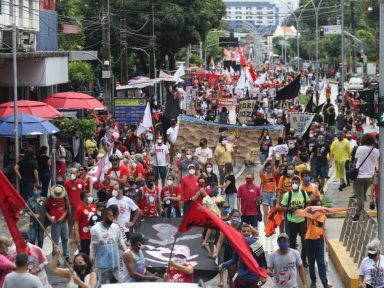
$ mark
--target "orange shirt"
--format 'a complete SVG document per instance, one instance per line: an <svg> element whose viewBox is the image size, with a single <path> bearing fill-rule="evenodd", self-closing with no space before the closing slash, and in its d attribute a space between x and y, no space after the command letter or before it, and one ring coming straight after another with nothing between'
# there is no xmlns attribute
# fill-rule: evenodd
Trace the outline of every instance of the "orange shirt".
<svg viewBox="0 0 384 288"><path fill-rule="evenodd" d="M282 195L286 192L292 190L291 179L291 177L282 175L284 176L282 176L280 177L278 185L278 190L282 190L281 196Z"/></svg>
<svg viewBox="0 0 384 288"><path fill-rule="evenodd" d="M325 215L322 215L315 219L309 219L308 217L307 226L307 230L305 238L306 240L310 239L311 240L317 240L321 238L323 236L324 232L324 226L326 219L327 219Z"/></svg>
<svg viewBox="0 0 384 288"><path fill-rule="evenodd" d="M269 192L274 193L276 190L276 184L275 179L272 173L268 174L260 174L262 190L262 192Z"/></svg>
<svg viewBox="0 0 384 288"><path fill-rule="evenodd" d="M301 185L301 189L306 192L311 199L316 198L320 199L320 193L317 185L313 183L309 183L309 185L307 186Z"/></svg>

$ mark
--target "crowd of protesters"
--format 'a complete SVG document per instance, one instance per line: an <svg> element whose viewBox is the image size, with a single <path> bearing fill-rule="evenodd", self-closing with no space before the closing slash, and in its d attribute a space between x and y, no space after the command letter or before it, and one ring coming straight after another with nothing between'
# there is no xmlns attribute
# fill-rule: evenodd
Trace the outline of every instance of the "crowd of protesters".
<svg viewBox="0 0 384 288"><path fill-rule="evenodd" d="M138 126L118 122L113 117L98 126L95 137L85 141L86 162L74 164L67 150L57 140L56 147L56 184L49 189L52 162L47 147L42 146L37 156L28 148L15 167L15 172L21 183L21 194L31 209L29 232L23 234L32 255L36 255L30 266L32 260L8 251L12 245L9 239L0 239L0 258L2 271L14 270L25 278L15 279L14 273L1 277L5 287L24 281L36 282L36 278L25 275L27 271L41 280L34 287L50 287L45 271L48 262L41 250L44 243L44 231L41 226L49 227L52 239L56 243L52 248L51 272L68 280L68 287L94 287L107 283L153 281L194 282L194 268L188 263L189 251L177 248L168 264L164 275L152 274L148 269L142 248L145 244L145 236L136 232L137 223L155 217L181 218L195 201L199 202L246 238L259 265L268 270L269 276L273 278L274 287L297 287L297 274L301 277L302 287L307 287L305 268L309 269L311 287L316 287L315 261L322 286L331 288L327 275L324 253L326 216L310 219L296 215L295 211L309 206L320 206L331 165L335 165L336 178L340 180L339 191L352 184L358 207L354 220L358 220L374 176L378 174L378 134L364 133L366 119L359 109L359 93L347 93L332 103L330 91L326 89L326 102L318 112L305 135L299 138L289 123L289 112L303 112L307 108L296 100L271 102L277 89L287 85L293 80L293 74L286 77L287 81L279 81L281 72L267 73L265 82L254 86L258 92L253 97L248 90L236 90L236 80L221 79L215 88L210 87L205 79L193 78L193 95L175 87L173 93L180 101L182 112L191 115L187 98L191 99L193 115L201 119L227 124L231 123L227 107L220 107L219 98L254 97L258 99L252 114L255 125L283 125L284 131L279 139L272 139L266 128L259 138L260 185L256 185L254 173L246 173L244 181L237 180L234 174L236 163L233 145L222 135L215 147L209 147L207 139L202 133L198 147L175 149L178 126L178 119L172 119L165 130L161 119L154 119L156 125L137 136ZM258 287L266 281L249 270L222 233L213 229L205 229L202 238L202 245L218 263L220 275L219 287ZM267 224L267 215L275 207L284 213L277 239L279 249L266 258L258 228L260 220ZM95 181L88 173L107 154L108 158L99 179ZM286 153L270 153L270 148L277 144L287 146ZM308 86L310 96L313 79L308 75L302 79L302 87ZM360 268L361 279L371 281L373 276L364 278L369 268ZM375 181L370 200L376 199L379 182ZM80 252L72 259L70 253L72 243ZM297 236L301 237L301 252L297 251ZM351 176L351 171L359 167L356 177ZM374 242L370 250L380 252ZM222 272L228 270L226 282ZM374 265L366 260L363 265Z"/></svg>

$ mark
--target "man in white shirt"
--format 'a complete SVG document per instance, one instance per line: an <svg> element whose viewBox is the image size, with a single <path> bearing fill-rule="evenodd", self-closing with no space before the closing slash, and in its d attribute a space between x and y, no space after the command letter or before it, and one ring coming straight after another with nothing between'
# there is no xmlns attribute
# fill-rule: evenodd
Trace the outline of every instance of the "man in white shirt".
<svg viewBox="0 0 384 288"><path fill-rule="evenodd" d="M201 138L200 141L200 147L196 148L194 156L195 155L196 157L201 169L204 169L206 164L211 162L213 156L213 152L212 151L207 145L207 139L205 138Z"/></svg>
<svg viewBox="0 0 384 288"><path fill-rule="evenodd" d="M163 143L163 139L162 138L158 138L157 142L154 146L153 157L153 165L155 177L155 184L157 187L159 178L161 179L162 188L163 187L165 186L165 181L167 174L167 166L169 166L169 151L168 146Z"/></svg>
<svg viewBox="0 0 384 288"><path fill-rule="evenodd" d="M129 240L129 235L130 229L136 222L142 214L141 210L138 207L133 200L128 197L124 196L123 185L115 185L114 189L112 192L113 197L109 199L107 203L107 207L112 205L116 205L119 209L119 215L117 219L120 225L124 227L124 231L128 240ZM131 214L132 210L134 213L131 221Z"/></svg>
<svg viewBox="0 0 384 288"><path fill-rule="evenodd" d="M167 129L166 133L167 139L167 140L170 144L169 155L170 153L170 163L174 162L173 161L173 158L175 154L175 146L177 138L179 126L176 126L177 122L176 119L171 119L170 124L171 127Z"/></svg>

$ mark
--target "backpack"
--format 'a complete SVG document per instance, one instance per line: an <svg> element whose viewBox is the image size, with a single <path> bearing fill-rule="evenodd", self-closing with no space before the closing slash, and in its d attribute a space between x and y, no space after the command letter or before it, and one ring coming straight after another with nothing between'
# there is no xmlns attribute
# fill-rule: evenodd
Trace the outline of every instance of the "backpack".
<svg viewBox="0 0 384 288"><path fill-rule="evenodd" d="M289 193L288 196L288 208L291 207L292 191L287 192ZM305 198L306 200L305 194L306 192L301 189L299 190L301 191L304 202L305 204ZM294 212L292 211L287 212L293 214Z"/></svg>

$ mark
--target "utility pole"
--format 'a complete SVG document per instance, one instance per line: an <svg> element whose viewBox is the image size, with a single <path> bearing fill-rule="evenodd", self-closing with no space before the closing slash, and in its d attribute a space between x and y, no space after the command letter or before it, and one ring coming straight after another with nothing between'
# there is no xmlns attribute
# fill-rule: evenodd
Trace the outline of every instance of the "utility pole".
<svg viewBox="0 0 384 288"><path fill-rule="evenodd" d="M121 52L120 65L120 71L121 77L120 81L122 85L126 85L128 82L128 62L127 56L128 58L127 47L127 32L126 19L125 0L120 0L121 17L120 22L120 48Z"/></svg>
<svg viewBox="0 0 384 288"><path fill-rule="evenodd" d="M154 5L153 0L151 0L151 19L150 28L151 40L150 59L149 63L150 67L149 66L150 74L150 79L155 79L155 41L154 16Z"/></svg>
<svg viewBox="0 0 384 288"><path fill-rule="evenodd" d="M383 108L384 84L384 51L382 50L384 47L384 0L380 0L380 29L379 38L380 36L379 44L380 50L380 63L379 70L380 74L379 93L379 123L382 118L380 117L384 117ZM380 191L378 208L379 210L377 222L378 224L378 235L381 242L382 248L384 244L384 184L384 174L381 170L379 182L381 183L380 187ZM379 146L380 152L380 169L383 169L384 165L384 144L382 140ZM384 136L384 127L380 125L379 130L379 136L381 140Z"/></svg>
<svg viewBox="0 0 384 288"><path fill-rule="evenodd" d="M13 75L14 109L14 119L15 151L15 163L18 163L19 159L19 141L18 118L18 92L17 87L18 89L17 68L17 38L16 15L16 10L15 3L13 0L11 9L12 17L12 53L13 71ZM19 180L16 176L16 188L19 192Z"/></svg>
<svg viewBox="0 0 384 288"><path fill-rule="evenodd" d="M319 105L319 62L319 30L318 17L319 9L321 2L320 2L317 8L314 4L315 13L315 17L316 41L316 62L315 71L316 79L315 77L316 83L315 85L316 105Z"/></svg>
<svg viewBox="0 0 384 288"><path fill-rule="evenodd" d="M351 54L352 58L351 65L352 74L355 74L356 72L356 50L354 41L351 38ZM351 10L351 30L353 35L355 35L355 20L354 15L355 17L354 9L356 0L351 0L350 4Z"/></svg>
<svg viewBox="0 0 384 288"><path fill-rule="evenodd" d="M344 99L343 94L344 96L344 91L345 71L345 37L343 31L344 33L344 0L341 0L341 32L342 30L341 37L341 50L342 54L341 61L342 62L341 67L340 79L341 85L341 99Z"/></svg>
<svg viewBox="0 0 384 288"><path fill-rule="evenodd" d="M102 0L102 17L101 21L102 27L102 50L103 58L102 56L103 64L102 70L103 88L103 94L104 102L110 111L112 111L112 106L113 106L112 102L111 79L111 65L110 58L111 60L110 37L110 23L109 4L109 0Z"/></svg>

